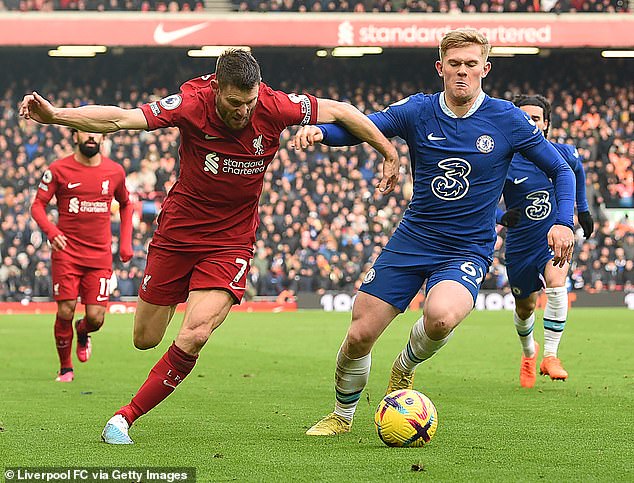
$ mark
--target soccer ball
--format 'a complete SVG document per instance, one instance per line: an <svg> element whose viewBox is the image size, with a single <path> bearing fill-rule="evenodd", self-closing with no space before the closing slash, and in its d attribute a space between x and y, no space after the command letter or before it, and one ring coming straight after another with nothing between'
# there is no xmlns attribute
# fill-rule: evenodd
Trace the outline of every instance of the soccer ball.
<svg viewBox="0 0 634 483"><path fill-rule="evenodd" d="M438 423L437 411L431 400L423 394L414 390L403 389L394 391L384 397L376 409L374 420L379 438L388 446L399 447L419 447L429 442L435 434Z"/></svg>

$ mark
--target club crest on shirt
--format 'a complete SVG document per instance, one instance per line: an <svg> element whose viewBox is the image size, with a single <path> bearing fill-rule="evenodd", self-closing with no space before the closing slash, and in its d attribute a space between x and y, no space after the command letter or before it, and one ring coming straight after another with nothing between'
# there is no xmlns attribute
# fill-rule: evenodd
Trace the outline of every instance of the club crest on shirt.
<svg viewBox="0 0 634 483"><path fill-rule="evenodd" d="M488 135L481 135L476 141L476 148L482 153L486 154L491 152L494 148L495 143L492 137Z"/></svg>
<svg viewBox="0 0 634 483"><path fill-rule="evenodd" d="M182 98L179 94L175 94L164 98L159 101L160 106L167 110L173 110L180 106L182 102Z"/></svg>
<svg viewBox="0 0 634 483"><path fill-rule="evenodd" d="M107 195L109 192L109 186L110 180L104 180L106 181L102 181L102 189L101 194L103 195Z"/></svg>
<svg viewBox="0 0 634 483"><path fill-rule="evenodd" d="M254 138L252 143L255 150L255 155L261 155L264 153L263 140L263 136L261 133L258 137Z"/></svg>

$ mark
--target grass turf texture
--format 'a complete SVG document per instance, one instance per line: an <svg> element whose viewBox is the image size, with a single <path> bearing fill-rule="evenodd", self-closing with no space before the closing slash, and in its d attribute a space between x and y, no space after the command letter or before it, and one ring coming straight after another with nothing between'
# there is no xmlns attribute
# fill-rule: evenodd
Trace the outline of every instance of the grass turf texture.
<svg viewBox="0 0 634 483"><path fill-rule="evenodd" d="M428 395L437 405L440 423L436 436L427 447L402 449L385 447L376 436L372 416L385 389L392 360L403 346L418 312L399 316L382 336L373 353L373 372L358 409L352 433L334 438L305 437L304 430L332 409L334 357L349 323L349 314L316 312L232 314L207 345L193 373L164 403L136 422L130 433L136 445L120 447L100 443L100 430L114 411L129 400L173 338L183 315L177 315L162 344L156 350L136 351L131 344L132 315L109 315L102 331L93 336L93 358L86 364L75 363L75 381L67 385L53 382L57 366L53 337L53 315L5 316L0 317L0 361L2 368L0 408L0 462L5 466L164 466L197 467L198 481L549 481L634 481L634 419L634 370L631 344L634 339L634 316L625 309L573 309L559 353L571 376L567 382L554 382L540 375L533 390L520 389L518 379L520 348L509 312L475 312L462 323L449 345L418 370L414 387ZM535 331L541 343L542 330L539 322Z"/></svg>

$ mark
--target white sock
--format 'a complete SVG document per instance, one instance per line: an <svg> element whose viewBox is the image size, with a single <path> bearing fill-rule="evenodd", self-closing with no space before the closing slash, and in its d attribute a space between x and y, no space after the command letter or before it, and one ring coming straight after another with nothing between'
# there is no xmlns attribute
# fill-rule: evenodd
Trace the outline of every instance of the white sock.
<svg viewBox="0 0 634 483"><path fill-rule="evenodd" d="M371 353L357 359L349 359L343 352L342 348L340 348L337 357L337 365L335 375L335 381L336 401L334 413L348 420L352 421L357 406L363 390L367 383L371 366Z"/></svg>
<svg viewBox="0 0 634 483"><path fill-rule="evenodd" d="M566 287L557 287L553 288L546 288L547 302L544 312L543 320L544 324L544 357L552 356L557 357L558 348L566 323L568 307L568 295Z"/></svg>
<svg viewBox="0 0 634 483"><path fill-rule="evenodd" d="M535 316L533 312L528 319L524 320L520 318L516 311L514 311L514 324L521 343L524 356L530 358L534 357L535 353L535 344L533 334Z"/></svg>
<svg viewBox="0 0 634 483"><path fill-rule="evenodd" d="M430 358L448 342L453 332L452 332L444 338L440 340L433 340L429 338L424 329L424 317L422 316L416 322L412 328L409 340L406 347L395 361L395 367L402 372L407 373L412 373L420 363Z"/></svg>

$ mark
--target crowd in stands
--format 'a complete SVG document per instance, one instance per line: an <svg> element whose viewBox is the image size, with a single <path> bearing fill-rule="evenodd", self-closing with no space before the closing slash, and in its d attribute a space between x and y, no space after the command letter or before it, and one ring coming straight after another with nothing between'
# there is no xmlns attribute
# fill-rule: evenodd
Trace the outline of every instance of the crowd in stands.
<svg viewBox="0 0 634 483"><path fill-rule="evenodd" d="M281 148L266 173L261 203L261 220L248 287L248 296L292 297L297 292L354 291L402 216L412 191L407 147L397 139L402 161L401 183L393 194L382 198L375 191L381 164L376 153L366 145L332 150L320 145L301 153L289 147L290 131L282 134ZM177 92L180 81L209 72L209 61L178 58L177 54L164 53L156 56L134 55L90 60L90 70L79 60L40 59L35 55L0 59L14 68L14 76L0 80L0 302L51 296L50 246L29 214L30 204L47 164L72 151L69 130L63 127L43 126L17 118L17 106L24 93L35 88L58 105L77 106L84 103L117 104L127 108ZM633 207L634 111L634 67L623 60L601 60L597 55L553 55L549 58L495 59L493 71L484 84L488 94L509 99L516 93L544 93L553 101L552 140L576 143L585 162L589 203L596 222L596 234L589 240L583 240L580 229L571 274L571 289L593 291L634 290L634 221L624 214ZM433 92L441 87L433 67L434 53L397 54L358 59L318 59L302 54L256 54L263 66L263 76L271 86L290 92L308 92L351 102L367 113L382 109L397 100L418 91ZM107 136L103 152L124 167L135 207L134 226L134 259L123 265L115 255L116 298L135 296L142 277L147 249L161 202L175 181L179 170L177 129L167 129L150 132L118 132ZM504 230L500 231L497 255L482 287L509 291L504 268ZM113 232L118 233L116 208L112 216ZM118 238L113 236L113 253L118 252ZM50 216L56 217L54 205L49 205ZM419 72L413 72L408 65L419 65Z"/></svg>
<svg viewBox="0 0 634 483"><path fill-rule="evenodd" d="M30 11L40 11L44 12L59 11L138 11L145 12L149 11L166 12L200 12L205 10L204 0L0 0L0 11L8 10L25 12Z"/></svg>
<svg viewBox="0 0 634 483"><path fill-rule="evenodd" d="M368 12L397 13L513 13L540 12L571 13L629 12L629 0L362 0L233 0L232 5L233 10L244 12L341 12L364 13ZM0 10L23 11L132 11L184 12L205 11L204 0L0 0Z"/></svg>
<svg viewBox="0 0 634 483"><path fill-rule="evenodd" d="M629 0L364 0L234 0L234 9L243 12L306 12L399 13L446 13L450 14L471 13L516 13L539 12L568 13L608 13L629 12Z"/></svg>

